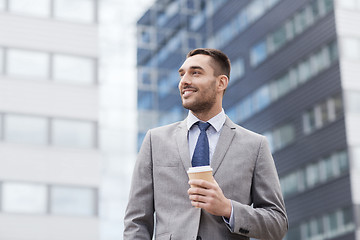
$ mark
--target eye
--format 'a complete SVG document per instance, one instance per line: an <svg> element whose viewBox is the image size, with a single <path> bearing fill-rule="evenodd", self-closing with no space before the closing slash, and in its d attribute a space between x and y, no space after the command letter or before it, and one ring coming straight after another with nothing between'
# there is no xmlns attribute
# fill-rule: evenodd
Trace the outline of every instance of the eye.
<svg viewBox="0 0 360 240"><path fill-rule="evenodd" d="M199 75L201 73L198 71L193 71L193 73L191 74L195 75Z"/></svg>

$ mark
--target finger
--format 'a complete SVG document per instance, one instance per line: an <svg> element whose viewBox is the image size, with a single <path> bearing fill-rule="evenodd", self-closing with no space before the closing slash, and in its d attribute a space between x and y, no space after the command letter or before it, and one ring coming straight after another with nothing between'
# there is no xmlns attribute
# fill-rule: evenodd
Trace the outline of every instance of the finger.
<svg viewBox="0 0 360 240"><path fill-rule="evenodd" d="M207 198L206 196L198 195L190 195L189 198L191 201L206 203L207 202Z"/></svg>
<svg viewBox="0 0 360 240"><path fill-rule="evenodd" d="M209 190L204 188L198 187L190 187L192 188L188 189L188 194L191 195L209 195Z"/></svg>
<svg viewBox="0 0 360 240"><path fill-rule="evenodd" d="M206 206L206 203L195 201L191 201L192 206L196 207L197 208L203 208L203 210Z"/></svg>
<svg viewBox="0 0 360 240"><path fill-rule="evenodd" d="M217 186L215 184L205 180L199 179L192 179L191 181L190 179L188 183L191 185L195 185L203 188L214 188L214 186Z"/></svg>

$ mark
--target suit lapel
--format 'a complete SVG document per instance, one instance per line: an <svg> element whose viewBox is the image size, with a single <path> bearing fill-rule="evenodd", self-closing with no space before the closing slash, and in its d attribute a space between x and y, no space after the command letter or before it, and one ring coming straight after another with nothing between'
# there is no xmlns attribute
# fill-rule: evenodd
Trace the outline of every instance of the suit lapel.
<svg viewBox="0 0 360 240"><path fill-rule="evenodd" d="M180 123L177 129L176 136L176 140L179 153L183 164L186 171L191 167L190 155L189 151L188 142L187 136L188 132L186 125L186 119Z"/></svg>
<svg viewBox="0 0 360 240"><path fill-rule="evenodd" d="M227 117L224 125L221 131L217 145L215 149L215 151L211 161L211 165L213 169L213 173L214 175L221 164L228 149L232 141L235 134L235 127L236 125Z"/></svg>

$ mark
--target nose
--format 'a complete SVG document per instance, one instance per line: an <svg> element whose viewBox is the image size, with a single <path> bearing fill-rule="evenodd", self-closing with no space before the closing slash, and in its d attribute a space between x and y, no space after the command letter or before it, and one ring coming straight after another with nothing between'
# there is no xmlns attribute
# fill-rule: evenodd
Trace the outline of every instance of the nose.
<svg viewBox="0 0 360 240"><path fill-rule="evenodd" d="M187 73L186 73L180 77L180 80L179 85L190 85L191 83L191 79Z"/></svg>

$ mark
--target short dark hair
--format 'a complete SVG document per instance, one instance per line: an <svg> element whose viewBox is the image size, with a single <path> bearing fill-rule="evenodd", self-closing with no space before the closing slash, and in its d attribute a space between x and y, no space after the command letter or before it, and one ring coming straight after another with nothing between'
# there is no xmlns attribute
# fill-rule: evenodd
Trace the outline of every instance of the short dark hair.
<svg viewBox="0 0 360 240"><path fill-rule="evenodd" d="M222 75L226 75L230 81L230 78L231 64L229 59L226 54L225 54L221 51L217 49L205 48L198 48L193 50L192 50L187 54L186 58L188 58L192 56L201 54L211 56L215 64L214 69L214 74L217 76Z"/></svg>

